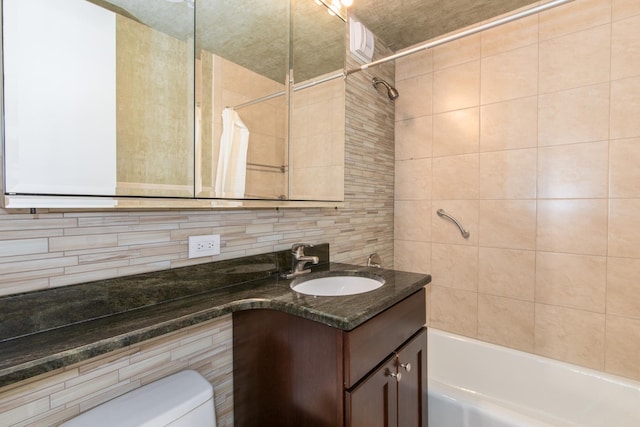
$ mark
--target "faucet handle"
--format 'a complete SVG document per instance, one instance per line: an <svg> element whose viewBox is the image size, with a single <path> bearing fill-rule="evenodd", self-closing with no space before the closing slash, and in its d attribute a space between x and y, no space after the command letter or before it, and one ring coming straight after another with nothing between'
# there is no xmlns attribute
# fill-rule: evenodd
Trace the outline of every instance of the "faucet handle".
<svg viewBox="0 0 640 427"><path fill-rule="evenodd" d="M292 253L296 255L300 256L304 255L304 248L309 247L313 248L313 244L301 243L294 243L292 246Z"/></svg>

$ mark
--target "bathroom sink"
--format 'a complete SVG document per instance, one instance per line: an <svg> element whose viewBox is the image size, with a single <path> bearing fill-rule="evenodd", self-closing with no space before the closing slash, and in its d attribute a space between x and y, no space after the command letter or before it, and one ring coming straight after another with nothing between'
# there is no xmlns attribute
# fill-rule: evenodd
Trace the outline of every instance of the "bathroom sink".
<svg viewBox="0 0 640 427"><path fill-rule="evenodd" d="M360 273L362 274L332 274L319 277L301 278L294 280L290 286L292 290L299 293L316 296L341 296L358 294L368 292L376 289L384 285L384 279L378 276Z"/></svg>

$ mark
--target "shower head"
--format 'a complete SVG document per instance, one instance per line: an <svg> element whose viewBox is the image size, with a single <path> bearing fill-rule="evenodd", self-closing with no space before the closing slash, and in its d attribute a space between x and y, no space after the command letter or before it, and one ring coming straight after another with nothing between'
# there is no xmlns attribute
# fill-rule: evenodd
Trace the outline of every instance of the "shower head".
<svg viewBox="0 0 640 427"><path fill-rule="evenodd" d="M376 77L373 77L373 88L377 88L378 83L384 85L387 90L387 95L391 101L395 100L399 97L399 93L396 88L395 88L385 81Z"/></svg>

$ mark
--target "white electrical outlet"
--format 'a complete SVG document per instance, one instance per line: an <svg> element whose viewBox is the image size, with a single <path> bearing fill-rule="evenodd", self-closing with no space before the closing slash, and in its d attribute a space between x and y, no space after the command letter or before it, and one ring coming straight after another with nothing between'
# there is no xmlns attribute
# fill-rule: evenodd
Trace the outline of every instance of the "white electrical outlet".
<svg viewBox="0 0 640 427"><path fill-rule="evenodd" d="M195 258L216 255L220 254L220 235L204 235L200 236L189 236L188 241L189 245L188 254L188 258Z"/></svg>

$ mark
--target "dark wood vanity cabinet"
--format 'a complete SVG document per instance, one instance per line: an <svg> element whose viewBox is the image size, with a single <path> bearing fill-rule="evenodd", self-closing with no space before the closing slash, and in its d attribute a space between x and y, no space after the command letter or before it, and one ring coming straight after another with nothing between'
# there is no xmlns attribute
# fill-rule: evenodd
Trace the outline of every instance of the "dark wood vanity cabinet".
<svg viewBox="0 0 640 427"><path fill-rule="evenodd" d="M390 357L377 369L352 390L345 391L346 421L345 426L356 427L422 427L427 425L427 386L426 329L422 329L408 342Z"/></svg>
<svg viewBox="0 0 640 427"><path fill-rule="evenodd" d="M293 315L266 309L251 310L234 313L233 321L234 349L234 423L235 427L252 426L322 426L373 427L380 426L425 427L427 423L427 369L424 288L350 331L345 331Z"/></svg>

